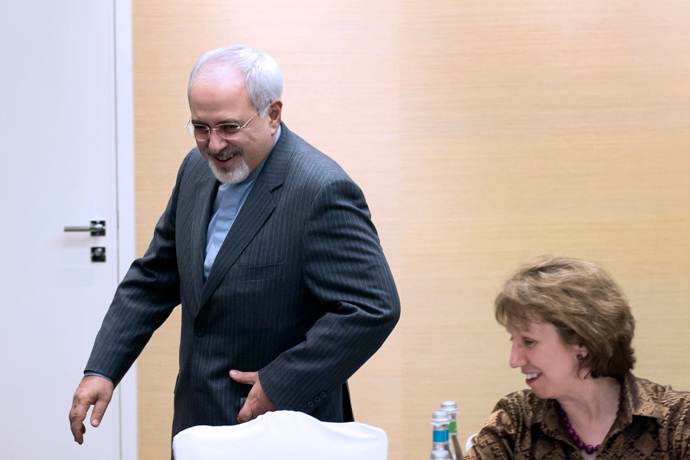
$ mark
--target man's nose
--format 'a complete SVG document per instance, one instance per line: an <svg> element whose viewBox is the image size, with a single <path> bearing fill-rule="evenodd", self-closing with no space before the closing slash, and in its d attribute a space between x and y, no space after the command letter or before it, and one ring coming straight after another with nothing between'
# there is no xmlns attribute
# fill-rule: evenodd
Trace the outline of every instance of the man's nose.
<svg viewBox="0 0 690 460"><path fill-rule="evenodd" d="M520 367L526 364L526 360L524 356L522 348L517 344L513 342L511 349L510 357L509 362L511 368L515 368Z"/></svg>
<svg viewBox="0 0 690 460"><path fill-rule="evenodd" d="M209 151L213 154L218 154L221 150L227 146L227 142L218 134L217 130L210 130L210 136L208 141L208 145Z"/></svg>

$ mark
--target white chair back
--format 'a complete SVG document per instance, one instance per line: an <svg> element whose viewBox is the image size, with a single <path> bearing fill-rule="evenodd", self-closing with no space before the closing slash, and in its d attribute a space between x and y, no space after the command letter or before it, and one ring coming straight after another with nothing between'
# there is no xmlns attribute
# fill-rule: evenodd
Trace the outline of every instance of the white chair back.
<svg viewBox="0 0 690 460"><path fill-rule="evenodd" d="M173 440L174 460L252 460L256 459L287 460L387 460L388 438L382 429L356 422L340 423L322 422L304 413L289 411L277 411L267 413L247 423L230 426L198 426L187 429L177 434Z"/></svg>
<svg viewBox="0 0 690 460"><path fill-rule="evenodd" d="M465 451L466 453L472 448L474 440L474 437L479 433L476 433L468 437L465 447Z"/></svg>

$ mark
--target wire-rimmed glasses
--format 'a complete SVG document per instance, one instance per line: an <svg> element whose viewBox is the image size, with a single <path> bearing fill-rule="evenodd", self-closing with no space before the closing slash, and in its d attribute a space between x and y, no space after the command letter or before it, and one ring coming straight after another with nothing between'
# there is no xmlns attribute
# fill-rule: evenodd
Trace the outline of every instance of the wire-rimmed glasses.
<svg viewBox="0 0 690 460"><path fill-rule="evenodd" d="M259 112L257 114L248 119L242 126L236 123L222 123L213 128L211 128L204 124L193 123L190 118L185 127L186 127L190 135L199 141L206 141L210 139L211 135L211 131L217 131L220 137L226 140L228 140L248 125ZM263 110L270 107L271 103L269 103Z"/></svg>
<svg viewBox="0 0 690 460"><path fill-rule="evenodd" d="M235 123L222 123L213 128L203 124L198 124L192 123L191 119L187 122L186 127L191 136L192 136L199 141L205 141L210 139L211 131L217 131L220 137L224 139L228 139L230 138L248 125L254 117L254 115L242 125Z"/></svg>

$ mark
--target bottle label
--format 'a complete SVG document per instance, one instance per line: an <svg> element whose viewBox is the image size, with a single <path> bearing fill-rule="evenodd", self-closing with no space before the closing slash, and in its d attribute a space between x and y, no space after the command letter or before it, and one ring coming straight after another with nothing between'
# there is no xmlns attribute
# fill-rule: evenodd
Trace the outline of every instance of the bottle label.
<svg viewBox="0 0 690 460"><path fill-rule="evenodd" d="M456 432L456 421L451 421L449 425L449 426L448 430L450 434L455 434Z"/></svg>
<svg viewBox="0 0 690 460"><path fill-rule="evenodd" d="M449 438L448 431L444 430L442 431L433 431L433 442L435 443L439 443L448 442Z"/></svg>

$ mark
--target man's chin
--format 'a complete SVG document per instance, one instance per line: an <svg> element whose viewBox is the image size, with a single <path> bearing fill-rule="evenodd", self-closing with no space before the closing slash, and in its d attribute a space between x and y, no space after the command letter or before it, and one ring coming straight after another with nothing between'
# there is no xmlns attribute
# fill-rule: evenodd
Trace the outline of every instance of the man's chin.
<svg viewBox="0 0 690 460"><path fill-rule="evenodd" d="M209 165L215 177L222 183L236 184L242 182L249 176L249 168L243 158L240 158L239 164L230 168L222 168L215 164L212 158L208 158Z"/></svg>

